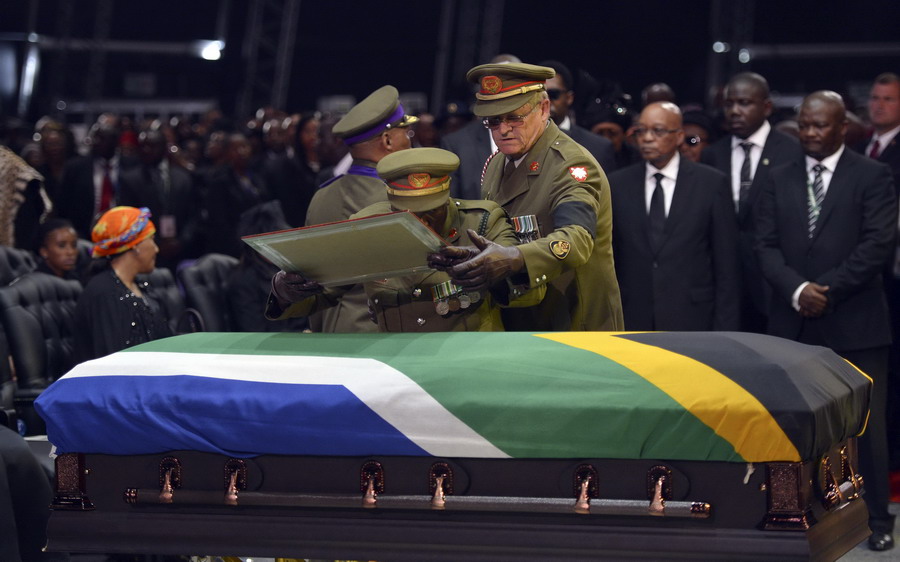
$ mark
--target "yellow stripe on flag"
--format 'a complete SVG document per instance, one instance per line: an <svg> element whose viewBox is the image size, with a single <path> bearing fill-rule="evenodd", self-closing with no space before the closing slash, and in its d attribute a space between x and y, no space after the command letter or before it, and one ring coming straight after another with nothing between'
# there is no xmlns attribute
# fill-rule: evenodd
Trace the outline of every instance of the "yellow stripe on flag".
<svg viewBox="0 0 900 562"><path fill-rule="evenodd" d="M689 357L660 348L619 337L613 332L567 332L535 335L566 345L598 354L624 366L652 383L732 445L737 453L747 462L760 462L776 459L784 461L801 461L800 456L796 448L772 416L757 398L726 376L705 364Z"/></svg>

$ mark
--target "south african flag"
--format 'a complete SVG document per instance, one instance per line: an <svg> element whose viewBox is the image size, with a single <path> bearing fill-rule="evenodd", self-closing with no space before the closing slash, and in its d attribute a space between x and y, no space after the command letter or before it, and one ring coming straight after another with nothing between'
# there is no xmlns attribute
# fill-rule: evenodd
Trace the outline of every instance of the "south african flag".
<svg viewBox="0 0 900 562"><path fill-rule="evenodd" d="M199 333L159 340L80 365L49 387L35 403L59 453L145 454L176 450L196 450L244 457L265 454L364 456L369 455L418 455L457 457L677 459L739 462L794 461L816 458L833 444L864 430L871 379L828 349L749 333L634 333L564 332L558 333L305 334Z"/></svg>

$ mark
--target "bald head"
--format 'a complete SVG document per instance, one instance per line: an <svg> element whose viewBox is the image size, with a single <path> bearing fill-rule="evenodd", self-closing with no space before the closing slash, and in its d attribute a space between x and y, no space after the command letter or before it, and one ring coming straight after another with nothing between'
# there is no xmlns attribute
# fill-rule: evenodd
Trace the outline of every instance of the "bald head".
<svg viewBox="0 0 900 562"><path fill-rule="evenodd" d="M760 129L772 112L773 107L770 97L769 86L765 78L758 74L750 72L744 72L736 75L730 79L723 92L723 106L725 121L730 133L741 139L746 139Z"/></svg>
<svg viewBox="0 0 900 562"><path fill-rule="evenodd" d="M684 133L682 129L682 113L678 106L670 102L656 102L648 105L641 113L635 131L636 140L642 156L647 162L660 169L666 166L677 151L684 139Z"/></svg>
<svg viewBox="0 0 900 562"><path fill-rule="evenodd" d="M735 75L729 80L726 86L726 91L731 88L737 85L748 85L755 89L764 99L770 98L770 91L768 82L762 75L752 72L743 72Z"/></svg>
<svg viewBox="0 0 900 562"><path fill-rule="evenodd" d="M804 99L801 105L797 120L801 145L807 155L817 160L821 160L833 154L843 145L847 127L846 111L844 103L840 95L833 91L821 90L808 95Z"/></svg>

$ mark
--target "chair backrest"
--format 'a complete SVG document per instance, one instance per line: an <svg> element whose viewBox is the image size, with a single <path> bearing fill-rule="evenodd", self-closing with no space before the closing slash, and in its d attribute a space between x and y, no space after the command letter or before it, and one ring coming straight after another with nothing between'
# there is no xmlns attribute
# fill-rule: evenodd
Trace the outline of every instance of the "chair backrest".
<svg viewBox="0 0 900 562"><path fill-rule="evenodd" d="M22 275L35 270L37 266L37 260L35 255L30 251L9 246L4 246L0 245L0 285L6 285Z"/></svg>
<svg viewBox="0 0 900 562"><path fill-rule="evenodd" d="M76 281L68 280L37 272L22 275L8 286L0 287L0 317L6 334L19 388L42 388L67 372L74 364L74 311L83 287Z"/></svg>
<svg viewBox="0 0 900 562"><path fill-rule="evenodd" d="M172 333L177 333L176 328L180 319L185 312L186 306L185 300L171 272L168 268L158 267L148 274L141 274L136 277L138 284L149 283L148 294L160 302L165 310Z"/></svg>
<svg viewBox="0 0 900 562"><path fill-rule="evenodd" d="M192 265L179 271L179 277L185 291L187 305L197 311L201 316L205 330L213 332L225 332L233 330L227 299L227 282L230 271L238 265L238 259L224 254L211 253L201 257Z"/></svg>

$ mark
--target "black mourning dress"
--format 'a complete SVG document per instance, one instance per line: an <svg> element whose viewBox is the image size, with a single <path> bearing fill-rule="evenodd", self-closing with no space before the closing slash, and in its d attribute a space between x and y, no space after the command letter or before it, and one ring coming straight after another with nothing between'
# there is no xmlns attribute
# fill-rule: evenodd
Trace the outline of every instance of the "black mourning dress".
<svg viewBox="0 0 900 562"><path fill-rule="evenodd" d="M172 335L167 322L165 309L152 295L152 290L145 281L141 287L143 298L139 297L126 287L111 268L96 274L88 283L79 299L75 314L75 355L79 362L104 356L132 346Z"/></svg>

